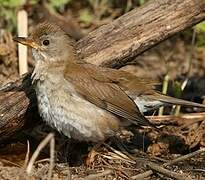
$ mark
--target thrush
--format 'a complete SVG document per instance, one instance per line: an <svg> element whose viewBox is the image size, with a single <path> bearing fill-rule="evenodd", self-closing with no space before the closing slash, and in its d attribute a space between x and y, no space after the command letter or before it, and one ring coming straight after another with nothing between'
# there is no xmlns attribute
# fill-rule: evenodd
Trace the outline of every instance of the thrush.
<svg viewBox="0 0 205 180"><path fill-rule="evenodd" d="M155 86L159 82L149 79L145 79L139 78L128 72L107 68L100 67L84 62L78 58L76 51L70 38L60 27L54 24L46 22L38 25L28 38L20 37L13 39L20 43L28 46L32 48L33 56L35 60L35 67L32 76L32 83L34 84L38 102L38 108L43 120L56 129L68 137L83 141L99 142L104 140L109 137L114 135L118 131L120 127L129 125L133 123L140 126L150 126L151 124L143 115L142 113L161 106L171 104L176 104L200 107L205 108L205 105L195 103L166 96L156 91Z"/></svg>

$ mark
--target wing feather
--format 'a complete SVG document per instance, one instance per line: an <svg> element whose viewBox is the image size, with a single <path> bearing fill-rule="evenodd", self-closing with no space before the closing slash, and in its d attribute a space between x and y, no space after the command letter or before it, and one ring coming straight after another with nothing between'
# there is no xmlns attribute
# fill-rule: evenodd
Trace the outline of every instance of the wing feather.
<svg viewBox="0 0 205 180"><path fill-rule="evenodd" d="M65 77L66 81L67 80L74 85L76 91L84 98L90 102L101 108L102 108L118 116L128 120L135 124L140 125L151 125L151 124L140 112L137 106L122 89L116 84L112 82L110 82L110 79L105 76L104 76L98 71L94 69L96 68L88 68L91 66L83 66L83 64L79 64L75 69L75 73L72 68L66 68Z"/></svg>

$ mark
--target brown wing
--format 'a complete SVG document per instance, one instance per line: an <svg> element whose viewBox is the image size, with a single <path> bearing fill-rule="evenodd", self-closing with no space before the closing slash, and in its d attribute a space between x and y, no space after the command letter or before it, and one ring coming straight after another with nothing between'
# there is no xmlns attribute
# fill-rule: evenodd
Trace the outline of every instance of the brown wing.
<svg viewBox="0 0 205 180"><path fill-rule="evenodd" d="M115 84L110 82L109 78L103 75L103 73L98 71L99 70L85 64L69 64L66 70L65 75L65 79L66 79L73 84L77 92L87 100L99 107L104 109L116 115L124 118L138 125L151 125L149 121L139 112L139 110L135 104L119 86Z"/></svg>
<svg viewBox="0 0 205 180"><path fill-rule="evenodd" d="M84 64L84 66L88 69L92 66L92 70L98 71L98 75L92 77L98 81L104 81L113 83L118 85L127 95L133 97L131 96L149 95L154 93L156 89L156 86L161 84L160 82L149 78L136 77L136 76L130 73L125 71L108 68L104 68L91 65L92 64ZM106 77L106 81L105 79Z"/></svg>
<svg viewBox="0 0 205 180"><path fill-rule="evenodd" d="M142 78L137 77L131 73L120 70L116 70L112 69L112 70L107 72L106 75L110 77L110 79L120 86L128 95L132 95L137 96L147 94L152 94L155 90L157 85L161 84L160 82L149 78Z"/></svg>

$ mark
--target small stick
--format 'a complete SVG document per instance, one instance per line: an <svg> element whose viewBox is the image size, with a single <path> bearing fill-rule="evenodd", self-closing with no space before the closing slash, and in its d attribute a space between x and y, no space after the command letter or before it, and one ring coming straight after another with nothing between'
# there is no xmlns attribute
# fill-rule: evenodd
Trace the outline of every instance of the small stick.
<svg viewBox="0 0 205 180"><path fill-rule="evenodd" d="M167 166L175 164L179 162L184 161L188 159L192 158L192 157L202 153L205 153L205 148L201 148L203 149L200 149L194 152L187 154L183 156L181 156L175 159L163 164L163 166Z"/></svg>
<svg viewBox="0 0 205 180"><path fill-rule="evenodd" d="M153 171L151 170L149 170L143 173L141 173L131 177L131 180L143 180L147 178L153 174Z"/></svg>
<svg viewBox="0 0 205 180"><path fill-rule="evenodd" d="M164 168L160 166L155 163L149 163L148 166L153 170L168 177L179 180L191 180L190 178L186 176L185 178L182 174L181 174L174 172L171 171Z"/></svg>
<svg viewBox="0 0 205 180"><path fill-rule="evenodd" d="M18 10L17 17L17 24L18 32L18 36L23 37L27 37L28 35L28 16L26 11L24 10L20 10L19 12ZM19 72L20 76L28 72L27 57L27 47L19 43L18 44L18 50L19 66Z"/></svg>
<svg viewBox="0 0 205 180"><path fill-rule="evenodd" d="M95 180L103 176L105 176L113 173L113 171L109 169L108 170L104 170L103 172L95 174L91 174L83 178L79 178L79 180Z"/></svg>
<svg viewBox="0 0 205 180"><path fill-rule="evenodd" d="M27 141L27 150L25 158L24 165L23 167L26 168L28 164L30 152L30 144L28 140Z"/></svg>
<svg viewBox="0 0 205 180"><path fill-rule="evenodd" d="M52 172L54 165L54 148L55 146L54 135L53 133L49 133L46 137L38 146L32 156L28 164L26 171L29 174L31 174L32 169L35 162L38 156L41 151L48 143L50 140L50 164L48 178L50 180L52 177Z"/></svg>
<svg viewBox="0 0 205 180"><path fill-rule="evenodd" d="M53 134L52 135L50 142L50 163L48 175L48 179L51 180L52 178L52 174L54 166L55 152L55 140Z"/></svg>
<svg viewBox="0 0 205 180"><path fill-rule="evenodd" d="M2 159L1 157L1 162L4 163L9 164L13 166L15 166L21 168L22 166L18 164L5 159Z"/></svg>
<svg viewBox="0 0 205 180"><path fill-rule="evenodd" d="M133 161L134 159L135 158L130 155L127 154L129 153L124 154L124 153L117 150L108 145L109 144L104 143L105 146L112 150L114 154L116 154L121 160L121 158L131 163L135 163L135 161ZM125 150L124 152L126 152Z"/></svg>
<svg viewBox="0 0 205 180"><path fill-rule="evenodd" d="M180 156L180 157L168 162L163 164L162 167L172 165L182 161L184 161L193 157L197 155L205 152L205 148L201 148L203 149L200 149L196 151L183 156ZM138 179L140 180L144 178L152 175L153 173L153 171L151 170L147 170L149 171L145 171L145 172L132 177L131 178L131 179L135 179L139 180Z"/></svg>

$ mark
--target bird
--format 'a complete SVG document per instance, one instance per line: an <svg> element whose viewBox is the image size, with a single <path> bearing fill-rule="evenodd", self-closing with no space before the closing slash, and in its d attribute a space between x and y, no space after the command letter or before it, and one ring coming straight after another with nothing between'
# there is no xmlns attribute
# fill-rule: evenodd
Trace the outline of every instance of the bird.
<svg viewBox="0 0 205 180"><path fill-rule="evenodd" d="M45 22L38 25L29 37L17 37L13 39L22 44L32 48L32 52L35 62L35 66L32 75L32 81L36 92L39 112L43 120L69 138L75 139L79 141L100 142L104 141L108 138L115 135L121 127L125 127L134 124L140 126L154 126L146 118L143 113L163 106L175 104L205 108L205 105L171 97L162 94L156 90L157 81L150 79L140 78L128 72L110 68L101 67L85 62L79 58L72 40L58 25L49 22Z"/></svg>

